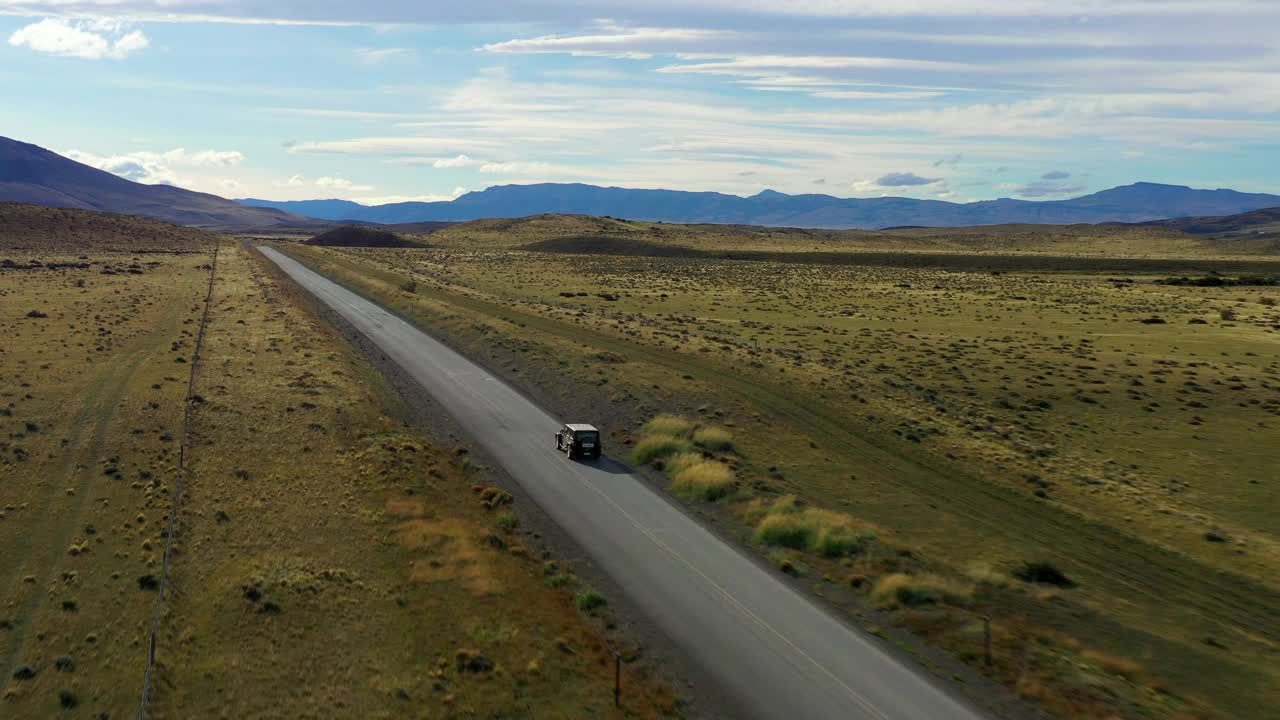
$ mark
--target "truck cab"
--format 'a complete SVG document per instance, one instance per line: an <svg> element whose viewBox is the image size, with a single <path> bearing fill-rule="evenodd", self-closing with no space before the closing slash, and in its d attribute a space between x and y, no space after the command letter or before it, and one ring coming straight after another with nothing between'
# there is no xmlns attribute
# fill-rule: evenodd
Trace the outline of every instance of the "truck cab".
<svg viewBox="0 0 1280 720"><path fill-rule="evenodd" d="M596 459L601 456L601 443L599 430L590 424L565 424L556 434L555 438L557 450L565 453L569 459L585 458Z"/></svg>

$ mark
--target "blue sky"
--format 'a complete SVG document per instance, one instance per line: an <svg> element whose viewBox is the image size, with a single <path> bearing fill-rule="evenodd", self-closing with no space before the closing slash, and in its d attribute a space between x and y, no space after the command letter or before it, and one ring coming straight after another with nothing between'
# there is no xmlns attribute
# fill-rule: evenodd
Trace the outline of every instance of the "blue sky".
<svg viewBox="0 0 1280 720"><path fill-rule="evenodd" d="M170 183L226 196L295 199L339 197L370 203L447 197L497 184L556 181L753 194L765 188L846 196L900 195L961 201L1002 197L1055 200L1139 180L1280 193L1280 1L1256 0L720 0L450 2L378 1L0 0L0 79L6 90L0 134L38 144L138 181Z"/></svg>

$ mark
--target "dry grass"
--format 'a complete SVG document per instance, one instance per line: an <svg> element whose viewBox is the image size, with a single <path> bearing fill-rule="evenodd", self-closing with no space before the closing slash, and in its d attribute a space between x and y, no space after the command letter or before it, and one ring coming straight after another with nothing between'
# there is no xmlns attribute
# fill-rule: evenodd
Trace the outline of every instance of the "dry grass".
<svg viewBox="0 0 1280 720"><path fill-rule="evenodd" d="M672 690L627 665L623 711L612 710L612 644L599 621L585 619L574 606L573 587L547 588L519 545L488 542L498 515L473 496L452 453L439 452L382 410L393 399L372 370L285 285L235 243L222 244L209 326L193 399L186 491L161 633L151 713L158 717L399 716L409 707L431 716L462 712L486 716L657 717L675 709ZM0 620L1 716L48 717L64 703L93 718L136 715L173 488L187 381L208 277L207 255L85 252L86 257L9 250L12 266L0 266L0 438ZM448 662L460 641L492 663L489 670L456 672ZM34 669L29 680L10 676L23 664ZM48 234L60 243L69 231L51 227ZM136 237L133 248L164 239Z"/></svg>
<svg viewBox="0 0 1280 720"><path fill-rule="evenodd" d="M663 436L686 437L693 430L694 424L685 418L672 415L660 415L648 421L642 428L642 434Z"/></svg>
<svg viewBox="0 0 1280 720"><path fill-rule="evenodd" d="M269 262L235 249L229 252L218 284L198 391L205 398L196 415L200 445L192 454L193 475L201 480L186 500L186 544L174 572L176 593L165 640L166 676L157 709L171 717L323 715L342 707L344 714L366 717L403 715L406 697L428 714L450 715L458 707L478 715L657 716L673 706L671 690L627 666L625 682L635 689L622 712L610 708L611 646L600 625L581 616L575 604L576 579L550 588L514 532L497 536L493 529L516 525L508 495L481 482L452 453L441 451L385 413L383 406L397 402L378 375L327 324L311 314L296 289L276 277ZM449 662L460 643L472 654L462 671ZM349 682L349 668L360 667L364 682ZM286 691L299 686L312 689L302 697Z"/></svg>
<svg viewBox="0 0 1280 720"><path fill-rule="evenodd" d="M633 461L641 465L649 464L678 453L686 452L690 446L688 440L670 435L649 435L636 444L632 454Z"/></svg>
<svg viewBox="0 0 1280 720"><path fill-rule="evenodd" d="M873 602L881 608L917 607L938 604L961 605L967 604L973 597L974 590L971 586L949 578L931 574L915 576L903 573L895 573L883 577L877 581L870 595Z"/></svg>
<svg viewBox="0 0 1280 720"><path fill-rule="evenodd" d="M1111 674L1133 681L1139 680L1144 673L1144 669L1142 665L1134 660L1095 650L1083 650L1080 655L1085 659L1097 665L1103 670Z"/></svg>
<svg viewBox="0 0 1280 720"><path fill-rule="evenodd" d="M727 429L713 426L697 428L693 433L692 438L695 444L712 451L726 452L733 449L732 435Z"/></svg>
<svg viewBox="0 0 1280 720"><path fill-rule="evenodd" d="M687 498L708 501L715 501L729 494L734 486L734 473L722 463L715 461L702 461L696 463L686 464L678 470L673 471L671 487L672 491Z"/></svg>
<svg viewBox="0 0 1280 720"><path fill-rule="evenodd" d="M174 479L188 371L208 277L209 254L134 254L141 247L165 247L165 239L146 236L147 221L110 224L102 243L79 243L91 229L59 224L61 212L0 206L0 261L0 300L0 477L0 639L0 717L46 717L58 711L61 693L67 692L86 716L136 714ZM29 680L11 676L22 665L34 669ZM204 234L166 226L190 238ZM75 212L78 223L94 214Z"/></svg>
<svg viewBox="0 0 1280 720"><path fill-rule="evenodd" d="M734 445L745 460L737 468L744 494L796 492L829 508L843 508L908 544L917 560L880 556L851 558L858 575L905 571L956 577L978 557L1000 569L1051 556L1079 586L1049 593L1018 584L977 583L996 618L1031 615L1057 627L1070 623L1090 646L1159 648L1143 660L1153 675L1168 678L1169 697L1206 696L1229 717L1274 699L1277 674L1265 636L1275 633L1275 563L1280 560L1275 490L1268 482L1280 448L1267 440L1280 413L1279 365L1271 351L1280 313L1252 299L1261 291L1155 285L1150 276L984 272L660 258L598 257L444 249L307 253L309 259L362 291L394 302L395 285L411 272L427 290L398 309L474 352L510 361L519 370L511 379L562 391L581 390L564 368L600 375L599 390L579 400L599 412L621 413L628 428L656 412L681 413L699 423L733 427ZM1133 709L1108 713L1132 718L1160 703L1139 688L1114 688ZM1048 252L1097 249L1051 234L1027 239ZM1205 652L1205 635L1230 637L1231 653ZM1173 251L1132 236L1114 247ZM604 350L627 358L626 364L603 367L593 358ZM1050 675L1043 680L1050 696L1076 690ZM1205 542L1205 531L1218 528L1229 543ZM1024 243L1013 235L968 241ZM776 251L781 236L762 239ZM1154 315L1165 325L1138 322Z"/></svg>
<svg viewBox="0 0 1280 720"><path fill-rule="evenodd" d="M842 557L859 553L874 540L874 535L859 527L852 517L845 514L823 509L800 506L794 496L785 496L766 506L761 504L752 514L759 519L754 534L755 542L767 546L778 546L814 552L827 557Z"/></svg>

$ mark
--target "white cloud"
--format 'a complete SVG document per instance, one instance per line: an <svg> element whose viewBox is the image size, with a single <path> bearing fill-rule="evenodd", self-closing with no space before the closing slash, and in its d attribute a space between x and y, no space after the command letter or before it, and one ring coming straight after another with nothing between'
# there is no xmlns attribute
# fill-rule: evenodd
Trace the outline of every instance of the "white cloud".
<svg viewBox="0 0 1280 720"><path fill-rule="evenodd" d="M383 136L381 137L365 137L342 140L299 143L287 149L291 153L325 153L348 154L407 154L465 149L472 150L490 148L498 143L491 140L427 137L414 136L394 137Z"/></svg>
<svg viewBox="0 0 1280 720"><path fill-rule="evenodd" d="M318 177L313 184L328 191L338 191L346 193L352 193L369 192L376 189L374 186L357 184L344 178L329 176Z"/></svg>
<svg viewBox="0 0 1280 720"><path fill-rule="evenodd" d="M465 167L477 164L481 162L473 159L464 154L460 154L452 158L444 158L436 159L431 163L433 168L454 168Z"/></svg>
<svg viewBox="0 0 1280 720"><path fill-rule="evenodd" d="M800 69L804 70L893 69L940 71L972 71L977 67L966 63L900 58L847 56L782 55L744 55L725 60L714 55L698 54L680 55L683 60L702 61L680 63L659 68L659 72L750 76L769 75L779 70Z"/></svg>
<svg viewBox="0 0 1280 720"><path fill-rule="evenodd" d="M683 46L698 48L704 46L707 42L735 37L740 34L731 31L685 28L664 28L648 27L626 28L607 26L612 32L591 35L559 36L550 35L526 39L518 39L484 45L481 50L494 53L562 53L578 56L593 56L636 59L648 59L656 52L668 53Z"/></svg>
<svg viewBox="0 0 1280 720"><path fill-rule="evenodd" d="M10 35L8 42L11 46L28 48L34 51L60 56L91 60L110 59L125 59L129 54L149 47L149 40L141 30L128 31L125 25L117 22L100 20L87 22L74 22L57 18L47 18L21 28Z"/></svg>
<svg viewBox="0 0 1280 720"><path fill-rule="evenodd" d="M446 194L397 195L375 196L357 196L350 199L356 202L367 205L378 205L409 202L438 202L454 200L468 191L464 188L459 186L454 188L453 192Z"/></svg>
<svg viewBox="0 0 1280 720"><path fill-rule="evenodd" d="M288 179L285 183L286 186L291 187L299 187L305 185L305 177L299 174L295 174Z"/></svg>
<svg viewBox="0 0 1280 720"><path fill-rule="evenodd" d="M811 18L815 19L999 17L1014 18L1089 18L1205 15L1248 16L1265 10L1266 0L1078 0L1067 4L1058 0L906 0L892 3L876 0L651 0L642 4L629 0L549 0L515 3L504 0L471 0L465 3L370 2L360 3L281 3L268 0L242 0L238 2L198 2L188 0L11 0L0 4L0 12L31 15L97 16L109 11L114 16L140 20L332 25L445 24L463 23L576 21L583 17L632 17L655 25L681 15L762 21Z"/></svg>
<svg viewBox="0 0 1280 720"><path fill-rule="evenodd" d="M544 162L489 162L480 166L479 171L483 173L500 174L520 174L524 175L548 173L553 170L552 165Z"/></svg>
<svg viewBox="0 0 1280 720"><path fill-rule="evenodd" d="M831 91L819 91L810 93L813 97L832 99L885 100L914 100L935 98L944 94L938 91L877 91L855 90L833 90Z"/></svg>
<svg viewBox="0 0 1280 720"><path fill-rule="evenodd" d="M246 157L238 151L205 150L190 152L182 148L161 152L139 151L107 156L72 149L61 153L72 160L121 176L133 181L149 184L177 184L181 181L173 168L223 168L239 165Z"/></svg>
<svg viewBox="0 0 1280 720"><path fill-rule="evenodd" d="M356 57L359 62L370 65L377 65L400 60L410 59L416 56L416 52L409 48L362 48L355 51Z"/></svg>

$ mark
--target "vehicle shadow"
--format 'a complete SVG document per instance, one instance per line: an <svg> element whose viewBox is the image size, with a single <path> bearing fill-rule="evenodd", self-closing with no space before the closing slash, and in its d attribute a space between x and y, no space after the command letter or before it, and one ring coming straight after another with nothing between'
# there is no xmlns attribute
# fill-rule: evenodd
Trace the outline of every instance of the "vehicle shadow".
<svg viewBox="0 0 1280 720"><path fill-rule="evenodd" d="M621 475L628 475L633 474L633 470L625 465L606 456L603 456L595 460L583 459L574 460L574 462L581 463L610 474Z"/></svg>

